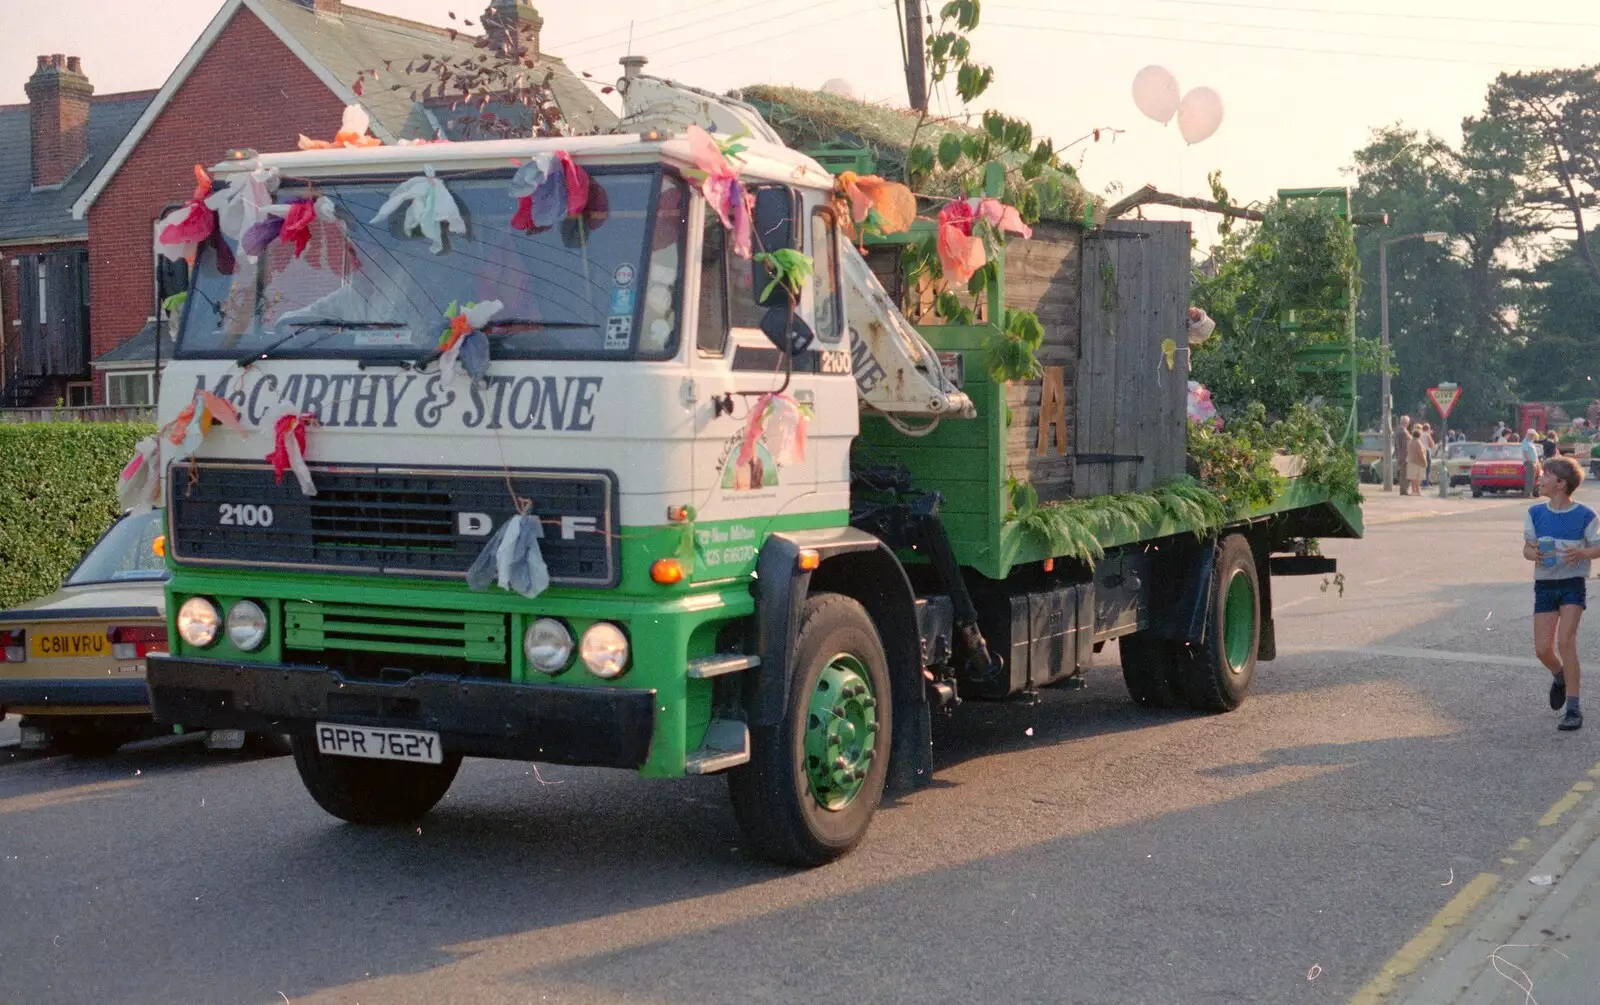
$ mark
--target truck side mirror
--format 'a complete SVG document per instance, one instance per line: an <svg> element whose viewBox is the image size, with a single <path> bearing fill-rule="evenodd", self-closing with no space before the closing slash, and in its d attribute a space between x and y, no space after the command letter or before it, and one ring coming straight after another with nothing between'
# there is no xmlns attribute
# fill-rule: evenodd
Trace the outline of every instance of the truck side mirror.
<svg viewBox="0 0 1600 1005"><path fill-rule="evenodd" d="M755 188L752 222L757 250L772 251L795 248L797 235L796 221L799 217L798 194L785 187L773 185ZM788 297L781 287L774 289L768 296L761 296L774 279L772 271L763 264L752 261L753 287L757 294L759 307L788 307Z"/></svg>
<svg viewBox="0 0 1600 1005"><path fill-rule="evenodd" d="M792 356L806 351L815 343L815 332L799 314L792 313L786 301L780 305L770 307L763 316L760 325L761 330L780 351Z"/></svg>

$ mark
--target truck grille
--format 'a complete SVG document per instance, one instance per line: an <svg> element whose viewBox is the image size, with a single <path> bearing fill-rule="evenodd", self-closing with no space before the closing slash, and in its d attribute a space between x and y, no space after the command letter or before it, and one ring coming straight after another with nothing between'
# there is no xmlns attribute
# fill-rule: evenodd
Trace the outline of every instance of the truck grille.
<svg viewBox="0 0 1600 1005"><path fill-rule="evenodd" d="M312 569L357 573L462 578L496 529L517 512L510 493L527 500L545 528L540 547L554 584L609 587L618 581L613 477L601 472L311 466L318 495L305 497L292 476L277 482L269 465L255 463L184 461L172 465L169 486L169 548L179 564Z"/></svg>

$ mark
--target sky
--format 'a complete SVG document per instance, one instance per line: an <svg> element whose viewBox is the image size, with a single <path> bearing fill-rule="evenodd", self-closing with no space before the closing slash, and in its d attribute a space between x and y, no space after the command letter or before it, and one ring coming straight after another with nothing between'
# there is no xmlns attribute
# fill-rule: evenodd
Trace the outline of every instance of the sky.
<svg viewBox="0 0 1600 1005"><path fill-rule="evenodd" d="M1234 0L983 0L983 22L974 40L974 57L995 67L995 83L970 112L992 107L1026 118L1061 147L1102 128L1102 141L1078 143L1067 153L1087 187L1096 192L1153 184L1165 191L1203 197L1208 172L1218 169L1236 201L1266 200L1279 188L1348 184L1351 156L1378 126L1398 122L1459 140L1461 118L1480 112L1488 84L1502 71L1600 62L1600 4L1587 0ZM834 77L847 81L859 98L903 105L906 101L895 0L545 0L543 49L607 83L619 74L617 59L630 50L650 57L648 72L719 91L757 82L816 88ZM223 0L0 0L0 104L26 101L23 85L40 53L79 55L98 93L159 87ZM1204 85L1221 93L1225 120L1211 139L1187 148L1175 128L1145 119L1134 106L1130 86L1139 69L1154 63L1172 70L1184 91ZM448 12L477 20L480 0L362 0L360 6L435 24L448 24ZM938 115L963 112L952 85L933 101ZM1207 233L1204 214L1182 214Z"/></svg>

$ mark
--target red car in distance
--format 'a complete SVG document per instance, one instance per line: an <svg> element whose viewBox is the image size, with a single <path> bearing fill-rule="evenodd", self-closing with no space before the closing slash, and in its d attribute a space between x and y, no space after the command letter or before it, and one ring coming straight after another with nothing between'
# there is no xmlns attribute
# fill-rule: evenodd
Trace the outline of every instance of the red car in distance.
<svg viewBox="0 0 1600 1005"><path fill-rule="evenodd" d="M1528 463L1520 443L1487 444L1473 462L1470 473L1470 484L1473 497L1480 497L1486 492L1498 492L1513 491L1524 495L1537 494L1539 467L1536 461L1532 479L1528 478L1525 468ZM1530 494L1527 487L1530 483L1534 486Z"/></svg>

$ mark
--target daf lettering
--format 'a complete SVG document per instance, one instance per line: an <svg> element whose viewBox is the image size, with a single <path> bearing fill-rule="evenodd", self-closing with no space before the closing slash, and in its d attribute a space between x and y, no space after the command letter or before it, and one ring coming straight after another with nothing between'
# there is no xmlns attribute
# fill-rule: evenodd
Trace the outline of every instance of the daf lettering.
<svg viewBox="0 0 1600 1005"><path fill-rule="evenodd" d="M563 540L575 540L577 533L598 533L596 518L583 516L561 516L561 536Z"/></svg>
<svg viewBox="0 0 1600 1005"><path fill-rule="evenodd" d="M457 514L458 522L458 534L463 536L480 537L488 536L494 528L494 520L487 514L476 512L462 512Z"/></svg>

